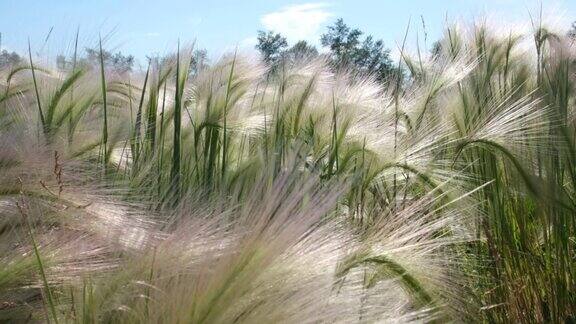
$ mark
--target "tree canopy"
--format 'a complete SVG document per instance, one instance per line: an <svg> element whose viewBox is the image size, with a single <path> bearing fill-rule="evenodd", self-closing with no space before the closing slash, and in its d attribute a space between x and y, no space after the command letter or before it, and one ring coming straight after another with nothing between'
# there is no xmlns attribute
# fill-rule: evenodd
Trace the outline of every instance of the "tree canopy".
<svg viewBox="0 0 576 324"><path fill-rule="evenodd" d="M310 58L318 56L318 50L314 46L303 40L301 40L295 44L285 52L286 58L293 60L299 60L307 58Z"/></svg>
<svg viewBox="0 0 576 324"><path fill-rule="evenodd" d="M267 32L263 31L258 31L257 43L256 47L260 52L264 61L269 64L274 65L280 61L282 54L288 46L286 38L277 33L270 31Z"/></svg>
<svg viewBox="0 0 576 324"><path fill-rule="evenodd" d="M9 52L3 49L0 53L0 68L2 68L12 66L19 64L22 60L22 58L15 52Z"/></svg>
<svg viewBox="0 0 576 324"><path fill-rule="evenodd" d="M120 52L112 53L103 49L102 55L104 60L104 64L112 69L117 72L122 73L128 72L132 71L133 66L135 61L134 56L130 55L125 56ZM100 50L91 48L86 48L86 58L90 64L95 65L99 64L100 56Z"/></svg>
<svg viewBox="0 0 576 324"><path fill-rule="evenodd" d="M382 40L377 40L371 35L364 36L363 32L356 28L351 28L344 23L343 19L338 19L320 38L321 45L329 50L327 54L335 69L347 69L357 74L364 75L374 75L378 80L383 81L395 71L390 55L390 50L385 48ZM299 60L320 55L316 47L303 40L298 41L290 48L285 37L278 33L270 31L259 31L258 33L256 49L261 53L263 60L274 68L283 60Z"/></svg>
<svg viewBox="0 0 576 324"><path fill-rule="evenodd" d="M393 64L390 58L390 50L385 48L382 40L375 40L373 36L369 35L362 39L363 32L356 28L351 28L345 24L341 17L333 25L328 27L328 31L321 36L321 44L329 49L333 63L336 68L348 68L357 73L364 74L372 74L381 81L386 79L394 70Z"/></svg>

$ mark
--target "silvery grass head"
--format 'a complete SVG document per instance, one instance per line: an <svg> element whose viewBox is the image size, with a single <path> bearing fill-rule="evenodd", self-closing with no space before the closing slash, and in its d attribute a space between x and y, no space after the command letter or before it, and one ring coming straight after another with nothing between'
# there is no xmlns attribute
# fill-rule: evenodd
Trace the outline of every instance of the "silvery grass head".
<svg viewBox="0 0 576 324"><path fill-rule="evenodd" d="M299 169L297 153L278 174L273 168L264 171L255 181L252 191L241 199L209 198L190 194L173 210L154 212L137 202L127 203L122 196L122 183L111 184L100 179L101 170L88 163L66 157L57 144L38 143L37 135L20 126L21 132L2 131L2 199L3 229L0 236L3 252L0 283L7 306L0 311L2 318L35 318L54 321L167 322L252 322L385 321L406 322L452 316L445 304L463 297L452 287L459 267L453 245L469 238L457 229L456 212L430 212L431 205L440 208L440 202L432 195L414 201L404 209L377 224L366 234L355 232L341 212L338 201L349 188L349 182L340 180L322 181L319 174Z"/></svg>

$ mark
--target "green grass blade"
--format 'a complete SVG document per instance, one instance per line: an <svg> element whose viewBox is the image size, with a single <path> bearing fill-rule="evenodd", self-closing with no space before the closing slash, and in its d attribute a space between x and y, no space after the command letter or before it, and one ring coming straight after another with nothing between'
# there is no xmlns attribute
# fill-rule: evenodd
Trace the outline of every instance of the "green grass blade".
<svg viewBox="0 0 576 324"><path fill-rule="evenodd" d="M173 123L174 130L173 135L173 150L171 174L171 181L172 193L176 202L180 193L180 182L181 172L180 168L181 156L181 107L180 62L180 44L178 40L175 77L175 83L176 87L175 92L174 110Z"/></svg>
<svg viewBox="0 0 576 324"><path fill-rule="evenodd" d="M108 158L107 146L108 144L108 123L107 100L107 96L106 83L104 61L102 45L102 40L100 36L99 41L99 51L100 69L101 85L101 89L103 105L103 119L102 142L101 147L103 154L102 161L104 166L106 166Z"/></svg>
<svg viewBox="0 0 576 324"><path fill-rule="evenodd" d="M32 74L33 82L38 110L40 120L44 135L48 135L49 129L48 129L42 109L41 101L37 82L35 70L33 63L31 51L30 39L28 39L28 47L29 61Z"/></svg>

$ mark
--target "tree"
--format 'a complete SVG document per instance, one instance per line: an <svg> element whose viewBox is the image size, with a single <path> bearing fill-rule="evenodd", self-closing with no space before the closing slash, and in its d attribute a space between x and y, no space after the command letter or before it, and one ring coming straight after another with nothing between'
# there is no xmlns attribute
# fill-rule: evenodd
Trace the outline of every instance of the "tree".
<svg viewBox="0 0 576 324"><path fill-rule="evenodd" d="M3 49L0 53L0 68L11 67L9 66L14 66L22 62L22 58L15 52L9 52Z"/></svg>
<svg viewBox="0 0 576 324"><path fill-rule="evenodd" d="M260 52L264 61L269 64L274 68L278 66L281 61L300 61L318 56L318 51L314 46L309 44L305 41L301 40L288 49L287 39L278 33L259 31L258 34L258 44L255 46Z"/></svg>
<svg viewBox="0 0 576 324"><path fill-rule="evenodd" d="M331 53L333 61L337 67L342 67L353 63L355 54L358 48L360 41L361 31L357 29L351 29L344 23L342 18L339 18L333 26L328 26L328 32L321 36L321 43L323 47L328 47Z"/></svg>
<svg viewBox="0 0 576 324"><path fill-rule="evenodd" d="M309 44L306 41L302 40L295 44L289 49L284 52L283 55L286 58L294 61L298 61L311 58L318 56L318 50L314 46Z"/></svg>
<svg viewBox="0 0 576 324"><path fill-rule="evenodd" d="M56 64L58 69L61 70L66 70L68 66L68 63L65 56L60 54L56 56Z"/></svg>
<svg viewBox="0 0 576 324"><path fill-rule="evenodd" d="M390 50L385 48L382 40L375 40L370 34L362 40L361 37L364 34L357 28L352 29L345 24L342 18L336 21L334 25L328 27L328 32L321 36L321 44L329 49L333 63L336 68L348 68L359 74L373 74L378 80L383 81L395 71L392 60L390 58Z"/></svg>
<svg viewBox="0 0 576 324"><path fill-rule="evenodd" d="M119 73L124 73L132 71L133 66L135 61L132 55L125 56L120 52L114 53L104 50L102 54L105 66ZM87 57L86 58L89 64L93 66L98 66L100 61L100 53L99 49L85 48Z"/></svg>
<svg viewBox="0 0 576 324"><path fill-rule="evenodd" d="M571 26L571 28L569 32L568 31L568 35L572 40L576 41L576 21L574 21Z"/></svg>
<svg viewBox="0 0 576 324"><path fill-rule="evenodd" d="M208 54L206 49L196 49L198 50L194 50L191 60L190 69L190 73L192 76L196 75L201 71L205 69L209 66L208 63L209 62L208 58Z"/></svg>
<svg viewBox="0 0 576 324"><path fill-rule="evenodd" d="M438 40L433 43L430 52L433 58L435 58L439 57L442 52L442 45L441 41Z"/></svg>
<svg viewBox="0 0 576 324"><path fill-rule="evenodd" d="M259 50L261 54L264 61L269 64L273 66L277 65L281 58L284 51L288 46L286 38L277 33L270 31L267 32L263 31L258 31L258 38L257 36L258 44L254 47Z"/></svg>
<svg viewBox="0 0 576 324"><path fill-rule="evenodd" d="M356 52L354 59L354 63L356 67L361 73L366 74L374 73L379 80L383 80L391 74L394 69L392 61L389 56L390 51L384 48L383 40L374 41L372 36L368 36L362 43L362 45Z"/></svg>
<svg viewBox="0 0 576 324"><path fill-rule="evenodd" d="M199 74L203 70L209 67L209 63L208 54L206 49L195 49L191 54L190 58L190 62L188 72L188 77L193 77ZM161 56L148 57L149 60L154 59L158 60L159 64L163 66L176 62L177 56L176 54L170 54L160 57Z"/></svg>

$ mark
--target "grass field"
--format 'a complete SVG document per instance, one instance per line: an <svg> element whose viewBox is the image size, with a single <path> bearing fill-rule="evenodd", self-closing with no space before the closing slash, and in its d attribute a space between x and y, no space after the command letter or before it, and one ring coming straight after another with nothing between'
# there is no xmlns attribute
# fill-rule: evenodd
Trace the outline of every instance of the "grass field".
<svg viewBox="0 0 576 324"><path fill-rule="evenodd" d="M284 62L276 70L234 52L196 74L188 73L193 48L179 46L171 60L151 60L146 71L114 74L101 59L98 67L76 65L77 49L70 55L73 64L61 70L42 63L31 48L26 62L0 71L0 322L106 323L353 322L570 322L576 320L576 43L564 34L535 23L530 33L496 30L484 24L448 26L435 55L401 53L404 73L391 76L385 84L371 78L331 69L323 57Z"/></svg>

